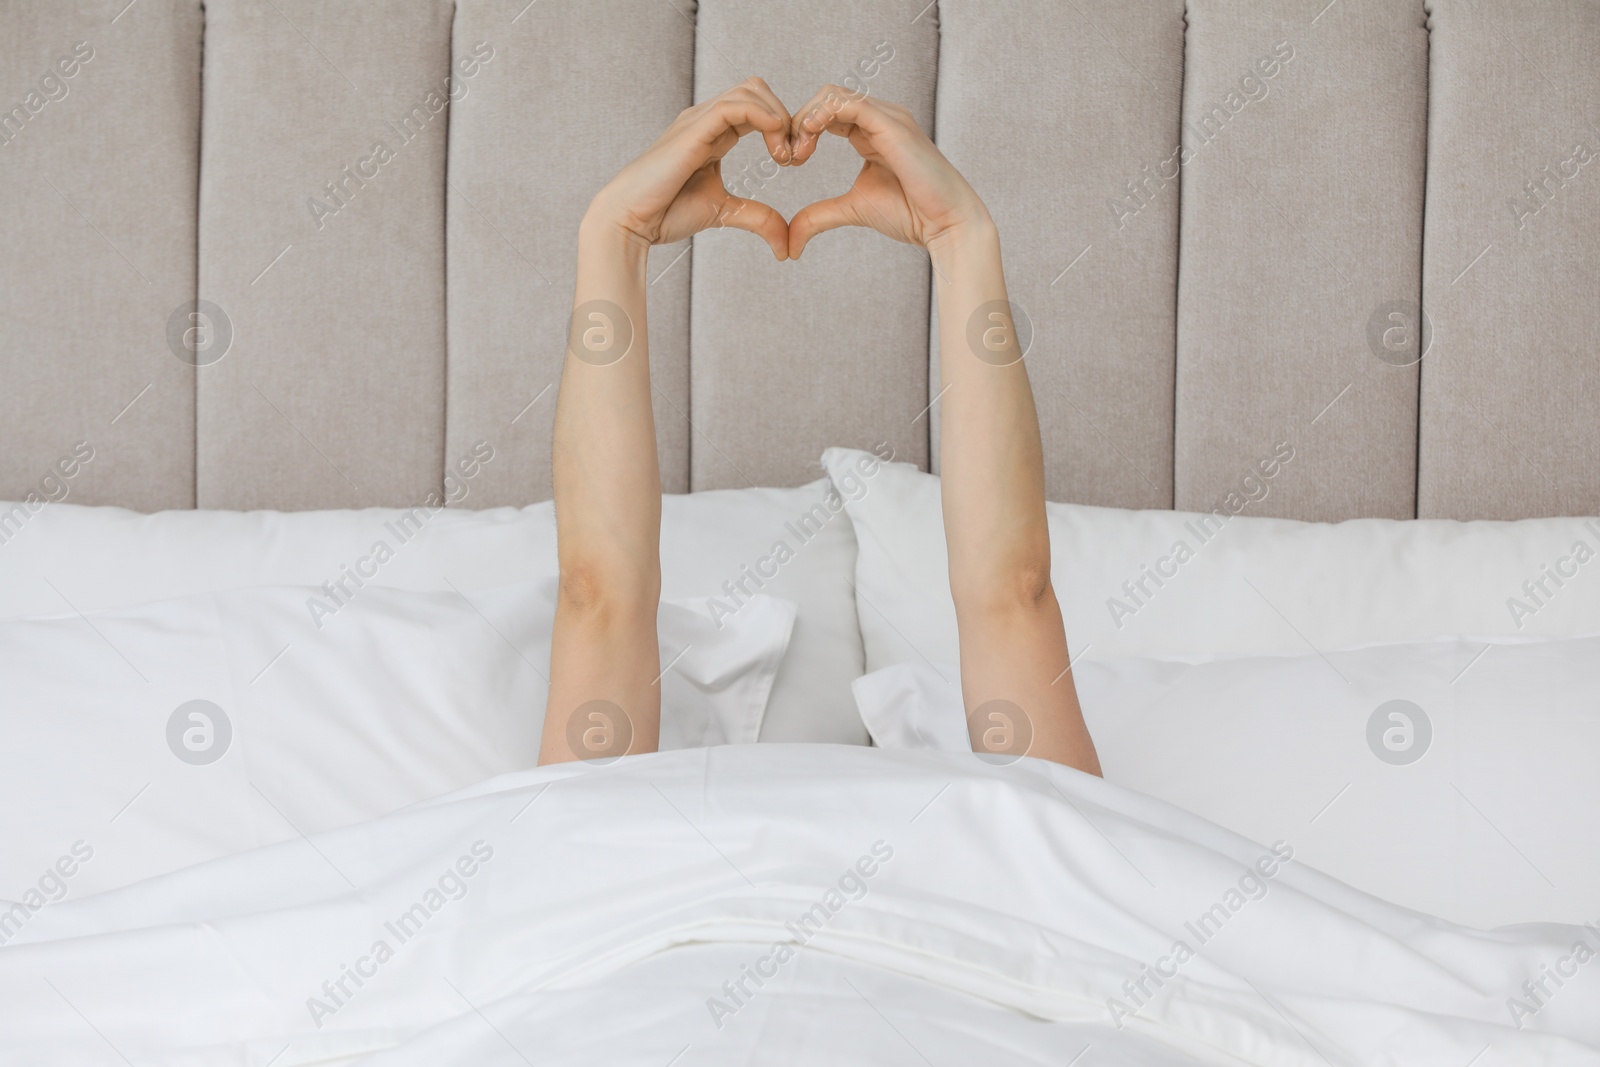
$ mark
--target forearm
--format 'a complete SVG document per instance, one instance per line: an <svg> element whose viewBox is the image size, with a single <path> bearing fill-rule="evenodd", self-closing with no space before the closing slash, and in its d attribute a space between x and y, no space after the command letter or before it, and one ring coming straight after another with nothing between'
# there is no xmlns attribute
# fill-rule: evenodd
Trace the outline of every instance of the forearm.
<svg viewBox="0 0 1600 1067"><path fill-rule="evenodd" d="M659 524L661 488L652 408L644 272L649 247L599 220L586 219L581 228L572 321L554 425L553 477L561 561L582 572L602 566L607 586L625 592L659 580Z"/></svg>
<svg viewBox="0 0 1600 1067"><path fill-rule="evenodd" d="M986 729L1003 724L1006 731L1029 735L1024 752L1099 774L1099 765L1076 695L1060 609L1050 582L1050 545L1044 501L1043 458L1036 409L1008 306L998 236L986 217L981 226L930 246L937 281L942 399L940 441L942 504L959 634L963 698L976 751L996 751L983 743Z"/></svg>
<svg viewBox="0 0 1600 1067"><path fill-rule="evenodd" d="M939 322L941 383L940 466L952 586L969 605L1030 596L1039 578L1048 578L1049 544L1044 508L1043 463L1037 418L1026 369L1010 319L998 235L987 219L972 231L952 235L946 243L929 248L935 269Z"/></svg>
<svg viewBox="0 0 1600 1067"><path fill-rule="evenodd" d="M601 220L586 219L580 233L573 317L555 417L553 475L561 579L552 650L553 671L540 762L613 753L572 751L567 722L574 710L591 700L606 700L622 709L633 737L629 751L654 751L659 731L657 612L660 583L659 544L661 490L651 401L644 276L648 246Z"/></svg>

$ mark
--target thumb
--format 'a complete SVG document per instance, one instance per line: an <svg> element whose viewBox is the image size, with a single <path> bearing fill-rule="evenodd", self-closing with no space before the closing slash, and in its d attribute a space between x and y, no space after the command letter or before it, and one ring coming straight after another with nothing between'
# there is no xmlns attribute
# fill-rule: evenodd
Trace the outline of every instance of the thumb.
<svg viewBox="0 0 1600 1067"><path fill-rule="evenodd" d="M732 196L728 196L718 209L716 217L710 225L714 227L738 228L755 234L766 240L778 261L790 258L788 250L789 240L789 227L780 214L769 205L753 200Z"/></svg>
<svg viewBox="0 0 1600 1067"><path fill-rule="evenodd" d="M862 224L848 196L839 196L815 202L801 209L789 223L788 232L789 258L798 260L804 248L814 236L827 231L842 227Z"/></svg>

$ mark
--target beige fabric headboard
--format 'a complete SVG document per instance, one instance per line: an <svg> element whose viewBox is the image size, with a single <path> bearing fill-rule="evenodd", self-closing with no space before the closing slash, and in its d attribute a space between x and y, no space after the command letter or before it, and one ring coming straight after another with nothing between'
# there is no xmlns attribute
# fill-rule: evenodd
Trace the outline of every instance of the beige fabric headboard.
<svg viewBox="0 0 1600 1067"><path fill-rule="evenodd" d="M776 0L106 0L7 0L0 16L0 498L21 498L62 466L71 501L158 508L314 508L417 503L482 439L498 454L473 480L463 506L528 503L548 496L550 428L570 297L576 224L591 194L688 104L757 73L794 105L828 80L909 105L987 200L1003 232L1011 294L1034 324L1029 363L1042 415L1052 498L1121 507L1208 508L1287 441L1296 454L1251 513L1328 520L1360 516L1494 518L1600 512L1600 0ZM664 482L669 491L809 481L823 446L890 443L901 458L928 465L939 429L927 259L860 231L825 234L798 264L778 264L751 235L721 230L652 254L649 314ZM785 212L846 187L858 164L839 140L802 171L772 171L752 138L725 161L728 185ZM173 354L189 328L218 361L195 368ZM84 441L94 458L61 464Z"/></svg>

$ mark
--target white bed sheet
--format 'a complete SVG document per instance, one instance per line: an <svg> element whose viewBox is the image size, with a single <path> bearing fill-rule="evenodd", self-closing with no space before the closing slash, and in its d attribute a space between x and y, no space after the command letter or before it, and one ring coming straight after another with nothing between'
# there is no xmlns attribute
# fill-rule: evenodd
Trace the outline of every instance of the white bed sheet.
<svg viewBox="0 0 1600 1067"><path fill-rule="evenodd" d="M970 755L799 745L688 750L521 772L371 822L274 845L33 914L0 955L0 1062L137 1063L426 1064L1058 1063L1101 1064L1422 1064L1600 1064L1600 928L1546 925L1477 933L1376 900L1295 862L1292 842L1258 845L1169 805L1068 769L1032 760L995 768Z"/></svg>

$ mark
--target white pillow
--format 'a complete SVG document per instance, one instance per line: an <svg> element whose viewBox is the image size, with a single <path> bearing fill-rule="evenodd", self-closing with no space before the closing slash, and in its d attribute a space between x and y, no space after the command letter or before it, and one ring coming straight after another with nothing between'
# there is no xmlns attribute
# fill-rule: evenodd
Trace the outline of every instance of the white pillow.
<svg viewBox="0 0 1600 1067"><path fill-rule="evenodd" d="M521 508L376 509L306 512L170 511L147 515L118 508L49 504L20 524L4 520L10 506L0 503L0 619L122 607L201 592L256 586L361 583L419 591L464 592L557 574L553 506L548 502ZM799 605L791 649L779 671L761 740L865 743L866 736L848 688L865 666L852 589L855 546L851 524L826 502L826 478L799 488L712 491L663 497L662 545L663 597L674 599L717 597L734 607L725 585L734 583ZM793 554L758 588L744 571L759 566L781 540ZM457 480L455 498L469 503L471 482ZM378 563L372 550L380 540L389 546L389 558Z"/></svg>
<svg viewBox="0 0 1600 1067"><path fill-rule="evenodd" d="M331 617L312 610L320 591L301 587L271 587L192 596L88 615L0 623L0 734L0 821L8 828L0 862L0 887L27 886L79 841L94 853L70 881L74 894L110 888L257 845L363 820L497 775L535 765L542 730L555 580L540 580L458 594L367 587ZM795 619L794 604L764 596L719 629L705 602L662 602L659 618L662 662L662 748L754 742Z"/></svg>
<svg viewBox="0 0 1600 1067"><path fill-rule="evenodd" d="M1600 637L1487 645L1451 640L1279 657L1226 658L1200 664L1138 657L1081 663L1073 669L1086 718L1108 779L1179 805L1258 841L1288 840L1302 861L1362 889L1417 910L1481 928L1533 921L1591 922L1600 917L1600 761ZM855 690L875 741L884 746L970 750L955 664L897 664L858 681Z"/></svg>
<svg viewBox="0 0 1600 1067"><path fill-rule="evenodd" d="M860 713L875 747L972 752L959 680L959 665L955 663L926 664L920 661L892 665L857 678L851 687Z"/></svg>
<svg viewBox="0 0 1600 1067"><path fill-rule="evenodd" d="M1179 512L1137 511L1048 503L1053 576L1074 660L1127 656L1202 658L1214 655L1286 654L1460 635L1487 638L1561 637L1600 633L1600 521L1558 518L1503 522L1356 520L1331 525L1251 517L1243 494L1231 498L1243 511L1225 519ZM823 461L844 496L859 546L856 569L859 614L868 672L901 662L955 662L959 656L937 477L854 450L829 449ZM1274 478L1293 477L1293 458L1277 463ZM1188 545L1188 558L1178 563L1174 547ZM1253 482L1270 493L1271 477Z"/></svg>

